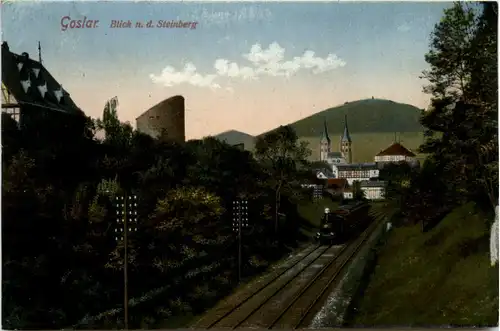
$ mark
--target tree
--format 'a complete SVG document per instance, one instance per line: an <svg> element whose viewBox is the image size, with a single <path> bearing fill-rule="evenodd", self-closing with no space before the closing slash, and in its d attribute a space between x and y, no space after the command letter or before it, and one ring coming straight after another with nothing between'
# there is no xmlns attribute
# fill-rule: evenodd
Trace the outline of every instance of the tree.
<svg viewBox="0 0 500 331"><path fill-rule="evenodd" d="M443 19L437 24L433 33L430 52L425 57L431 69L424 72L424 77L431 83L423 90L432 95L431 108L423 114L421 121L425 128L426 141L420 148L421 152L431 154L435 166L434 180L443 182L447 188L444 193L444 203L450 205L472 199L480 202L488 195L491 209L498 199L498 181L492 182L489 178L498 176L498 170L497 105L497 78L491 74L497 72L496 54L496 4L484 4L482 14L478 6L470 6L466 3L455 3L452 8L445 10Z"/></svg>
<svg viewBox="0 0 500 331"><path fill-rule="evenodd" d="M97 128L104 131L104 141L112 145L124 147L129 145L132 137L133 129L130 123L121 123L119 119L117 110L118 106L118 97L114 97L106 102L103 112L102 119L95 120Z"/></svg>
<svg viewBox="0 0 500 331"><path fill-rule="evenodd" d="M265 167L271 177L271 185L275 193L275 232L277 233L278 229L279 215L278 216L281 196L283 189L291 189L296 186L302 177L304 172L308 170L307 165L308 165L307 158L312 152L307 148L307 142L300 142L296 133L291 126L280 126L280 127L264 135L257 138L255 145L255 156Z"/></svg>
<svg viewBox="0 0 500 331"><path fill-rule="evenodd" d="M360 201L365 199L365 192L361 187L361 182L359 181L354 181L352 186L353 192L353 199L356 201Z"/></svg>

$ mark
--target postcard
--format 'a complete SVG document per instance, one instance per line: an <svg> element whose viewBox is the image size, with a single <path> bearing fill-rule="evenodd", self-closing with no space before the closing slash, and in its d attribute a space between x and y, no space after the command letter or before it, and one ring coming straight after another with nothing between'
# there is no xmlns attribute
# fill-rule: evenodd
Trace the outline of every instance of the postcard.
<svg viewBox="0 0 500 331"><path fill-rule="evenodd" d="M497 2L251 2L7 1L2 3L2 222L3 256L2 326L7 329L279 329L498 327L498 84L497 30L498 8Z"/></svg>

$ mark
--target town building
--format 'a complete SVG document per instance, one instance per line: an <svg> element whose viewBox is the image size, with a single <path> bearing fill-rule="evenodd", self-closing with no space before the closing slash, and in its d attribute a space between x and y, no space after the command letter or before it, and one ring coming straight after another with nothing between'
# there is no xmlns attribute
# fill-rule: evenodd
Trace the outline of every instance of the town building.
<svg viewBox="0 0 500 331"><path fill-rule="evenodd" d="M355 181L365 181L379 177L379 169L376 163L358 163L356 164L341 164L332 166L332 171L335 178L345 178L350 186Z"/></svg>
<svg viewBox="0 0 500 331"><path fill-rule="evenodd" d="M177 95L162 101L149 109L136 118L136 126L138 131L149 135L154 138L159 138L165 140L170 140L179 143L185 143L185 102L184 97Z"/></svg>
<svg viewBox="0 0 500 331"><path fill-rule="evenodd" d="M375 156L374 160L379 166L381 169L385 164L402 162L406 162L413 166L418 166L418 161L415 154L405 147L398 142L395 142Z"/></svg>
<svg viewBox="0 0 500 331"><path fill-rule="evenodd" d="M84 119L84 114L76 105L70 96L50 73L42 64L41 55L41 48L39 43L39 57L38 61L30 58L28 53L17 54L10 51L7 42L3 42L1 50L2 64L2 98L1 102L2 114L6 114L16 121L19 127L31 124L39 127L42 120L50 120L60 115L79 115L69 117L65 116L63 120L68 121L72 118Z"/></svg>
<svg viewBox="0 0 500 331"><path fill-rule="evenodd" d="M405 147L399 142L395 142L375 156L374 163L352 163L352 141L349 131L347 121L347 115L345 117L343 133L340 138L340 152L331 152L331 140L328 134L327 123L324 121L324 126L320 140L320 161L325 162L331 166L331 171L322 170L317 172L317 179L332 180L341 179L346 180L348 186L352 186L356 181L360 182L361 189L365 192L366 198L372 200L383 199L385 188L385 182L377 180L380 174L380 170L385 165L390 163L407 162L413 166L418 166L418 161L415 154ZM342 187L342 194L345 199L353 199L353 190L348 187Z"/></svg>
<svg viewBox="0 0 500 331"><path fill-rule="evenodd" d="M384 199L384 196L386 184L385 181L382 181L377 180L373 181L363 181L359 184L361 189L364 193L364 197L369 200L379 200Z"/></svg>
<svg viewBox="0 0 500 331"><path fill-rule="evenodd" d="M354 198L354 193L352 189L353 188L347 188L343 191L342 196L343 194L343 199L349 200Z"/></svg>
<svg viewBox="0 0 500 331"><path fill-rule="evenodd" d="M348 184L346 179L342 178L337 178L335 179L327 179L326 181L325 190L333 196L342 196L345 190L348 189Z"/></svg>

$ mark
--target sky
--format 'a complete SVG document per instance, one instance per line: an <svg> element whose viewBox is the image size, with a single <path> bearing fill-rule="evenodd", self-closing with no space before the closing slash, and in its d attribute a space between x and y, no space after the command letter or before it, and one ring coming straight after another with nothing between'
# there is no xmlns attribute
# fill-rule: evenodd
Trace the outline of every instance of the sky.
<svg viewBox="0 0 500 331"><path fill-rule="evenodd" d="M43 64L71 96L77 105L89 116L100 117L106 101L114 96L119 98L119 119L135 124L135 118L158 102L175 95L184 95L186 104L186 135L188 139L199 138L232 129L252 134L259 134L280 125L285 125L344 102L375 97L409 104L422 108L428 107L429 97L421 91L426 82L418 77L427 67L424 57L429 48L430 34L451 2L319 2L315 3L237 2L219 3L169 2L44 2L3 2L1 20L2 38L14 53L28 52L32 58L38 59L38 40L41 44ZM88 28L71 28L70 19L91 21ZM191 23L184 28L164 27L171 20ZM132 23L132 27L111 28L112 20Z"/></svg>

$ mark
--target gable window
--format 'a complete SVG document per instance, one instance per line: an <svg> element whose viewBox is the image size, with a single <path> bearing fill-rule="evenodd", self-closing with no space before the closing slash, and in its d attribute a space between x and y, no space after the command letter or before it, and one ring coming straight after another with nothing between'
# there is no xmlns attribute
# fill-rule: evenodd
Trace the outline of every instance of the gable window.
<svg viewBox="0 0 500 331"><path fill-rule="evenodd" d="M10 115L11 118L16 121L19 126L20 120L20 108L16 107L12 108L2 108L2 112L6 114Z"/></svg>

